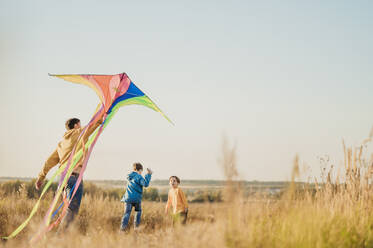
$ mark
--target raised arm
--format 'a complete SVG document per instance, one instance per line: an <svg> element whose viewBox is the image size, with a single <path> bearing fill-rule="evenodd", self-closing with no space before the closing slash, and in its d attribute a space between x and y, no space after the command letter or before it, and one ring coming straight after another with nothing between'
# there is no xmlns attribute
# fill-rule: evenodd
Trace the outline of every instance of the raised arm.
<svg viewBox="0 0 373 248"><path fill-rule="evenodd" d="M145 175L145 177L144 179L141 175L139 179L139 184L143 186L144 187L148 187L151 180L151 174L149 173Z"/></svg>
<svg viewBox="0 0 373 248"><path fill-rule="evenodd" d="M99 120L93 125L89 127L86 131L83 136L84 143L86 143L91 134L103 123L103 114L102 114Z"/></svg>

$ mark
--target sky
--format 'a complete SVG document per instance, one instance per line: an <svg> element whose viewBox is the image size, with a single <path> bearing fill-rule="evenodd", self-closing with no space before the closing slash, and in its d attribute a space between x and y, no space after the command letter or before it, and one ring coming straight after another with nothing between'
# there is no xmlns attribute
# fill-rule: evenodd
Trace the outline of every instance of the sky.
<svg viewBox="0 0 373 248"><path fill-rule="evenodd" d="M175 124L171 125L158 113L141 106L122 107L96 143L85 175L85 179L124 179L134 161L154 170L154 179L165 179L174 174L183 179L225 179L219 161L222 157L222 145L224 137L235 147L240 178L245 180L276 181L289 179L296 153L307 168L306 175L320 176L320 157L329 156L338 167L343 161L342 138L349 146L356 146L368 135L373 123L371 108L373 104L373 32L373 1L118 1L82 1L21 0L0 2L0 116L0 176L25 177L36 177L49 155L55 148L65 131L64 123L68 118L77 117L86 125L100 101L92 89L51 77L47 73L64 74L82 73L111 74L126 72L135 84L153 99Z"/></svg>

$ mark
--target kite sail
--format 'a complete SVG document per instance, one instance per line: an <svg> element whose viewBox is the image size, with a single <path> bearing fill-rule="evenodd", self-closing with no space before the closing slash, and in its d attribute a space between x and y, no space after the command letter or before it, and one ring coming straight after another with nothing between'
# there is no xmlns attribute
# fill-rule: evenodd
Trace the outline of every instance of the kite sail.
<svg viewBox="0 0 373 248"><path fill-rule="evenodd" d="M39 231L31 240L31 242L37 241L43 235L54 227L58 225L64 216L71 201L65 196L62 197L62 203L57 209L56 207L59 200L67 183L68 179L78 164L82 160L82 168L80 174L72 192L70 199L73 198L80 184L91 153L96 142L104 129L111 120L120 107L135 104L142 105L161 113L169 122L173 124L171 120L167 117L153 101L130 80L126 73L119 73L121 74L109 75L81 74L48 75L63 79L70 82L86 85L93 89L100 99L100 103L89 123L84 128L77 142L70 155L68 161L61 165L44 187L39 198L27 219L14 231L7 237L3 237L3 239L11 239L24 229L38 209L41 200L56 177L60 175L59 185L54 198L45 216ZM78 142L84 142L82 138L87 129L97 123L103 117L103 122L95 132L90 137L87 143L77 150ZM61 208L62 210L58 217L54 218L58 213ZM52 218L54 221L52 224Z"/></svg>

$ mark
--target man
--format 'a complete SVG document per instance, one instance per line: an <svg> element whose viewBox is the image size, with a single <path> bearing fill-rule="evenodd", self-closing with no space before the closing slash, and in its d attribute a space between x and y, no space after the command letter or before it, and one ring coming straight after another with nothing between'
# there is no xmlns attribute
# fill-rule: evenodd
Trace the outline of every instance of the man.
<svg viewBox="0 0 373 248"><path fill-rule="evenodd" d="M72 119L67 120L65 124L67 130L64 135L62 139L58 144L55 150L46 161L35 183L35 187L38 191L42 185L45 178L50 169L59 164L61 165L68 161L70 155L75 145L77 144L79 137L83 131L79 119L75 118L70 118ZM69 206L66 214L63 221L63 227L67 228L68 226L73 220L76 214L78 213L83 193L83 182L82 180ZM68 180L66 187L66 195L70 198L75 184L79 176L84 158L83 156L77 163L73 172ZM86 130L79 142L76 148L76 151L79 151L88 140L89 137L94 131L102 122L103 113L99 120L93 125Z"/></svg>

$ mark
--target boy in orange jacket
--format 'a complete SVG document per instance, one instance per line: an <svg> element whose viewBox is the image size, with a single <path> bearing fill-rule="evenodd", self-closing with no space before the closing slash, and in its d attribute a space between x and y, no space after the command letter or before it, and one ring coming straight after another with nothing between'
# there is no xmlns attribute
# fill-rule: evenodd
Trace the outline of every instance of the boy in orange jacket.
<svg viewBox="0 0 373 248"><path fill-rule="evenodd" d="M180 179L176 176L171 176L169 179L169 184L171 187L168 194L168 199L165 210L165 214L168 214L169 209L172 207L172 211L174 222L179 222L180 220L182 224L186 224L188 211L188 203L184 193L181 188L178 187L180 183Z"/></svg>

